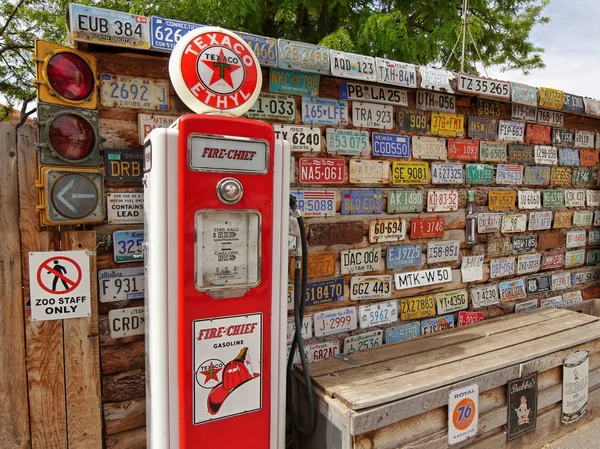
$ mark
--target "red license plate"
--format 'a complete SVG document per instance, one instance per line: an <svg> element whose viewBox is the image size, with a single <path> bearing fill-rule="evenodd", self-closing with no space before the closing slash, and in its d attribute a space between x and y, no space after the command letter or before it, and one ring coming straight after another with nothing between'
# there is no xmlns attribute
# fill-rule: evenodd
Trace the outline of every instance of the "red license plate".
<svg viewBox="0 0 600 449"><path fill-rule="evenodd" d="M476 323L483 321L484 316L484 312L459 312L458 317L458 327L461 327Z"/></svg>
<svg viewBox="0 0 600 449"><path fill-rule="evenodd" d="M564 263L565 254L561 252L556 253L547 253L543 255L541 266L541 269L545 270L546 269L552 269L559 268L563 267Z"/></svg>
<svg viewBox="0 0 600 449"><path fill-rule="evenodd" d="M470 161L478 161L479 146L478 141L469 140L465 139L448 139L448 159L452 159Z"/></svg>
<svg viewBox="0 0 600 449"><path fill-rule="evenodd" d="M301 158L299 161L299 183L322 184L343 183L345 175L345 161L342 159L331 158L327 159L323 158Z"/></svg>
<svg viewBox="0 0 600 449"><path fill-rule="evenodd" d="M413 218L411 224L411 238L429 238L442 237L444 233L444 219L440 217L432 217L430 218Z"/></svg>
<svg viewBox="0 0 600 449"><path fill-rule="evenodd" d="M599 164L599 154L598 150L589 150L579 149L580 157L580 165L584 167L592 167Z"/></svg>
<svg viewBox="0 0 600 449"><path fill-rule="evenodd" d="M529 143L538 144L551 144L551 132L549 126L544 126L538 125L528 124L526 130L525 141Z"/></svg>

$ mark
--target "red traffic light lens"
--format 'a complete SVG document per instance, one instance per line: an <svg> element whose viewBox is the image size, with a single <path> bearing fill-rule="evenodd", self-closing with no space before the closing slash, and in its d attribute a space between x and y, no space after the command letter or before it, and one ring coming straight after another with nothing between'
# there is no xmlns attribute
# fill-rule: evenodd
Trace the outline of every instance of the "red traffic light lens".
<svg viewBox="0 0 600 449"><path fill-rule="evenodd" d="M58 53L49 60L47 67L48 82L54 91L64 98L73 101L83 101L92 93L95 85L94 75L87 62L77 55L72 53Z"/></svg>
<svg viewBox="0 0 600 449"><path fill-rule="evenodd" d="M93 151L95 144L95 138L92 126L87 120L77 115L68 113L57 116L48 126L48 137L50 145L58 155L66 159L77 161L85 158Z"/></svg>

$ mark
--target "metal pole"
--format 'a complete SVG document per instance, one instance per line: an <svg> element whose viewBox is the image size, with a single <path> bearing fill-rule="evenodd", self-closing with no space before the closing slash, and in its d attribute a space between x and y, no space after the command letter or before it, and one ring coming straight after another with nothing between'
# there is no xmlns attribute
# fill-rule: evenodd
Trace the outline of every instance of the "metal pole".
<svg viewBox="0 0 600 449"><path fill-rule="evenodd" d="M460 72L464 72L465 49L466 45L466 35L468 19L468 0L463 0L463 12L462 16L463 20L462 39L462 44L461 63L461 67Z"/></svg>

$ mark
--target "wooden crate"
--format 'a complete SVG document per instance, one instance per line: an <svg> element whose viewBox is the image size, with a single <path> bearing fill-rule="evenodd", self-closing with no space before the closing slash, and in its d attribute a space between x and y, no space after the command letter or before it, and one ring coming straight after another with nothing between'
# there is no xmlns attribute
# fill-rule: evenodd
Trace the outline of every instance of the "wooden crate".
<svg viewBox="0 0 600 449"><path fill-rule="evenodd" d="M380 347L369 351L351 353L349 362L334 357L309 366L316 391L318 406L317 428L311 439L298 439L299 449L337 448L341 449L394 448L434 449L447 447L447 414L448 394L451 390L476 383L480 386L478 436L452 447L519 448L538 448L600 415L600 321L597 317L562 309L539 309L534 312L507 315L477 324L414 340ZM538 420L536 430L510 442L506 442L506 385L509 381L538 371L539 392L538 401ZM590 353L589 401L588 413L576 423L566 426L560 423L562 393L562 365L565 358L576 349L587 349ZM300 376L295 377L298 400L303 401L303 388L298 388Z"/></svg>

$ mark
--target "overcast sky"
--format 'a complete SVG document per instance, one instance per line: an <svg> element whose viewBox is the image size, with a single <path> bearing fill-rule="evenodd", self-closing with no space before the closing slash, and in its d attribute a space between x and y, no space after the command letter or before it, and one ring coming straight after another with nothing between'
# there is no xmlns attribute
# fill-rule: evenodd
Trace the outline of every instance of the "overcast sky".
<svg viewBox="0 0 600 449"><path fill-rule="evenodd" d="M548 24L538 26L533 29L530 37L534 44L546 49L542 56L547 68L532 71L527 77L518 71L502 72L488 68L488 74L492 78L518 82L537 87L548 87L561 90L573 94L600 99L600 0L551 0L543 12L552 21Z"/></svg>

